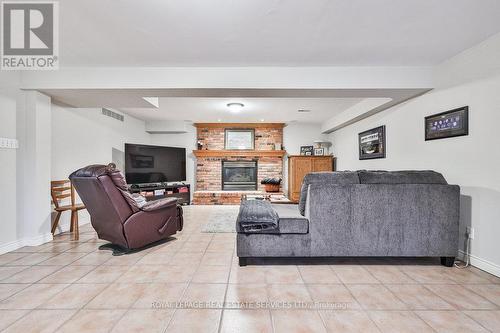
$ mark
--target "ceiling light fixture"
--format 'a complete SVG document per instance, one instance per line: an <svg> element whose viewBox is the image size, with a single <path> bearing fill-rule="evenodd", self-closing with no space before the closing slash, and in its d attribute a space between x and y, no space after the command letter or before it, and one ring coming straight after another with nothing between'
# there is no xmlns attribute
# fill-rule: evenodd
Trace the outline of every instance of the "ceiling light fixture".
<svg viewBox="0 0 500 333"><path fill-rule="evenodd" d="M231 102L233 103L228 103L227 106L228 107L230 111L235 112L239 112L244 106L244 104L243 103L235 102Z"/></svg>

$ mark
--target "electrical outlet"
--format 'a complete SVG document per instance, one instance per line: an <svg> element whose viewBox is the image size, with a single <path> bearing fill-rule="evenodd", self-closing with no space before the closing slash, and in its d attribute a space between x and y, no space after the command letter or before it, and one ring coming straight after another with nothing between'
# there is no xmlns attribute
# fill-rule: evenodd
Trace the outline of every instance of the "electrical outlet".
<svg viewBox="0 0 500 333"><path fill-rule="evenodd" d="M18 140L14 139L6 138L0 138L0 148L11 149L17 149L18 147Z"/></svg>
<svg viewBox="0 0 500 333"><path fill-rule="evenodd" d="M467 226L466 228L466 232L469 239L474 239L474 228Z"/></svg>

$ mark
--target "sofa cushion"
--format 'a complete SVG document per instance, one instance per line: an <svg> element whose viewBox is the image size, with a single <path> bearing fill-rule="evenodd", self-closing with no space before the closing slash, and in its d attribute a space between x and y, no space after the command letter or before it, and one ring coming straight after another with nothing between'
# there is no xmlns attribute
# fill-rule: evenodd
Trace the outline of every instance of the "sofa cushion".
<svg viewBox="0 0 500 333"><path fill-rule="evenodd" d="M358 171L359 179L361 184L441 184L446 185L447 183L443 175L437 172L428 170L422 171L373 171L361 170Z"/></svg>
<svg viewBox="0 0 500 333"><path fill-rule="evenodd" d="M307 234L309 227L309 223L308 219L301 215L298 209L298 205L286 204L273 204L272 207L277 213L279 217L279 233L284 234Z"/></svg>
<svg viewBox="0 0 500 333"><path fill-rule="evenodd" d="M356 184L360 184L358 173L353 171L338 171L334 172L315 172L307 174L304 178L301 189L298 208L301 215L305 215L305 210L307 195L308 186L312 184L335 184L339 185Z"/></svg>

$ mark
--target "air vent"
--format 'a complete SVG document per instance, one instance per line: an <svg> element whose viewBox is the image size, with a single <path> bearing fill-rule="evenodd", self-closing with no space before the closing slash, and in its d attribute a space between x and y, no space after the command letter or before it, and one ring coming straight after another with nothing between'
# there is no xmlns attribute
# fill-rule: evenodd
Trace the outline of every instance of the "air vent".
<svg viewBox="0 0 500 333"><path fill-rule="evenodd" d="M305 109L299 109L298 112L301 113L307 113L311 112L311 110Z"/></svg>
<svg viewBox="0 0 500 333"><path fill-rule="evenodd" d="M117 113L105 108L102 108L102 114L106 116L110 117L123 122L124 120L124 116L118 113Z"/></svg>

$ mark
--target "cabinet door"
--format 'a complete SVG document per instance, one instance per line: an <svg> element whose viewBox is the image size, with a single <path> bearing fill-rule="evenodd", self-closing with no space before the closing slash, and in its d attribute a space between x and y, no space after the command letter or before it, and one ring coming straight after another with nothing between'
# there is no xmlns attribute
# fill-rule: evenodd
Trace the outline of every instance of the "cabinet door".
<svg viewBox="0 0 500 333"><path fill-rule="evenodd" d="M313 163L313 169L311 169L315 172L324 171L332 171L332 160L330 157L327 157L323 158L314 158Z"/></svg>
<svg viewBox="0 0 500 333"><path fill-rule="evenodd" d="M312 158L297 158L292 161L292 175L288 175L292 177L291 201L298 201L300 196L300 192L303 179L306 174L312 172L313 168Z"/></svg>

